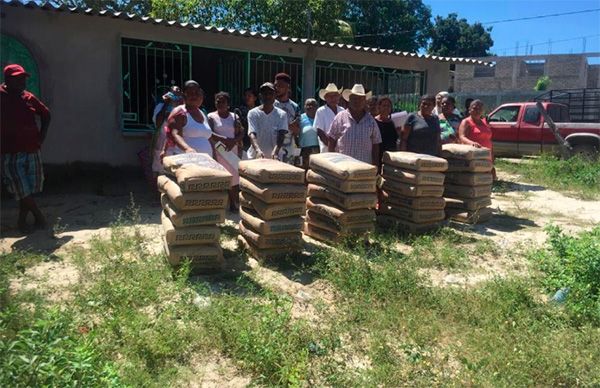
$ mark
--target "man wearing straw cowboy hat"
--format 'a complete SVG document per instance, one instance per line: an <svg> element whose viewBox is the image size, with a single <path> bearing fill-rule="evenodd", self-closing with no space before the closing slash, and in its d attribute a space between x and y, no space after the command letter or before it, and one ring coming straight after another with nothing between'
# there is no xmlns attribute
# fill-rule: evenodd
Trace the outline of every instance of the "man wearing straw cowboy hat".
<svg viewBox="0 0 600 388"><path fill-rule="evenodd" d="M340 96L344 89L338 89L334 83L329 83L326 88L319 90L319 96L322 100L326 101L326 105L319 107L315 115L314 123L314 127L317 128L321 152L327 152L328 150L327 144L328 142L327 134L336 115L344 110L341 106L338 105Z"/></svg>
<svg viewBox="0 0 600 388"><path fill-rule="evenodd" d="M356 84L349 90L347 89L343 91L342 96L349 104L346 110L337 114L327 134L329 138L329 151L333 152L336 151L367 163L377 165L379 157L379 145L382 141L380 132L376 122L372 116L366 111L366 101L371 95L371 93L366 93L362 84Z"/></svg>

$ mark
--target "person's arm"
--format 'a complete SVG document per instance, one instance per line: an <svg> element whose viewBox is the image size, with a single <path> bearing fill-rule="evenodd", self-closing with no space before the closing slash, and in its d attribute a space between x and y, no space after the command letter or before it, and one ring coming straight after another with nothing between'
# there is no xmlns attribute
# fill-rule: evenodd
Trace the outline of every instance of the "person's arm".
<svg viewBox="0 0 600 388"><path fill-rule="evenodd" d="M382 141L381 132L378 126L373 119L372 132L371 138L372 140L372 165L379 166L381 161L380 158L381 157L380 152L380 145Z"/></svg>
<svg viewBox="0 0 600 388"><path fill-rule="evenodd" d="M248 134L250 141L251 145L255 151L257 158L264 158L265 156L258 143L257 136L256 134L259 129L259 125L257 116L255 115L253 111L250 111L247 116L248 128Z"/></svg>
<svg viewBox="0 0 600 388"><path fill-rule="evenodd" d="M40 116L40 132L39 137L40 143L44 142L47 134L51 118L50 112L47 106L42 103L39 99L32 94L29 95L28 101L33 108L35 113Z"/></svg>
<svg viewBox="0 0 600 388"><path fill-rule="evenodd" d="M273 159L277 159L284 142L285 136L288 132L288 125L287 114L282 114L281 117L280 124L278 125L276 142L276 146L273 150L271 156Z"/></svg>
<svg viewBox="0 0 600 388"><path fill-rule="evenodd" d="M163 100L162 105L160 109L156 114L154 118L154 123L156 127L158 127L164 122L168 106L170 103L170 98L169 101L165 100L165 96L163 96Z"/></svg>
<svg viewBox="0 0 600 388"><path fill-rule="evenodd" d="M192 152L196 152L193 148L186 143L183 137L183 128L186 124L187 120L186 116L178 111L173 111L167 120L167 127L170 134L175 144L183 151L187 153Z"/></svg>
<svg viewBox="0 0 600 388"><path fill-rule="evenodd" d="M323 144L328 144L328 138L326 133L324 120L324 112L319 108L316 113L315 115L314 124L315 129L316 127L318 137Z"/></svg>
<svg viewBox="0 0 600 388"><path fill-rule="evenodd" d="M395 130L397 135L397 139L396 143L395 148L396 151L400 151L400 146L402 142L401 140L402 138L402 134L403 128L401 127L395 127Z"/></svg>
<svg viewBox="0 0 600 388"><path fill-rule="evenodd" d="M406 122L402 128L400 139L401 139L399 150L402 151L407 151L407 140L412 130L412 126L407 123Z"/></svg>
<svg viewBox="0 0 600 388"><path fill-rule="evenodd" d="M329 152L335 152L337 145L338 140L342 131L343 125L341 119L338 114L334 119L330 127L326 133L328 141L327 142Z"/></svg>
<svg viewBox="0 0 600 388"><path fill-rule="evenodd" d="M472 141L467 137L467 133L469 133L470 129L470 125L466 119L461 122L461 123L459 127L458 136L459 141L460 143L470 145L481 149L481 145L479 143Z"/></svg>

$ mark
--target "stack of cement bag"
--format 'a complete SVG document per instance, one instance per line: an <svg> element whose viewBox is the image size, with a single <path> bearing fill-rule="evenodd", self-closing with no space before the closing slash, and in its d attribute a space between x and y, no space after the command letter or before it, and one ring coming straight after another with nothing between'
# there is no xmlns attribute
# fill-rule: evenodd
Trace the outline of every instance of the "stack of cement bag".
<svg viewBox="0 0 600 388"><path fill-rule="evenodd" d="M445 204L443 196L444 188L444 172L449 164L444 159L428 155L409 152L385 152L383 159L382 175L379 179L378 185L382 191L382 202L378 210L378 220L383 224L397 224L400 229L409 233L416 234L427 232L438 227L445 218L444 208Z"/></svg>
<svg viewBox="0 0 600 388"><path fill-rule="evenodd" d="M471 223L477 223L489 220L492 215L491 206L491 195L493 179L491 171L493 167L490 150L485 148L477 148L472 146L460 144L445 144L442 150L442 156L447 159L449 166L446 181L444 195L446 202L446 211L448 218L458 222Z"/></svg>
<svg viewBox="0 0 600 388"><path fill-rule="evenodd" d="M276 160L266 159L240 161L239 167L240 181L240 214L241 220L239 224L240 242L253 256L263 259L273 258L286 255L300 250L302 246L302 233L303 221L302 217L305 211L306 187L304 183L304 170Z"/></svg>
<svg viewBox="0 0 600 388"><path fill-rule="evenodd" d="M186 259L191 261L192 270L196 272L221 270L224 262L222 250L219 243L220 231L217 225L224 222L230 184L232 177L220 164L207 154L197 153L188 153L174 156L165 157L163 163L168 175L162 175L157 178L158 189L162 193L161 200L163 210L161 217L164 232L164 245L169 263L177 268Z"/></svg>
<svg viewBox="0 0 600 388"><path fill-rule="evenodd" d="M343 236L354 235L363 235L374 230L375 214L374 210L377 203L376 187L377 171L376 167L339 153L324 153L311 155L309 169L307 173L308 191L306 221L304 229L305 234L319 240L329 242L338 242Z"/></svg>

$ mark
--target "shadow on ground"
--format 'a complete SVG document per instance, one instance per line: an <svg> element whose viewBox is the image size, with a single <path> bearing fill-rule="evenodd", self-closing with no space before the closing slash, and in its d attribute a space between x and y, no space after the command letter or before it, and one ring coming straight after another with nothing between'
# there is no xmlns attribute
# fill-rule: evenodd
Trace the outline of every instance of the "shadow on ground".
<svg viewBox="0 0 600 388"><path fill-rule="evenodd" d="M503 232L508 233L539 226L535 221L528 219L514 216L501 212L494 212L493 216L489 221L479 224L474 225L461 223L452 221L448 224L452 227L459 230L472 232L484 236L492 236L496 235L496 232Z"/></svg>
<svg viewBox="0 0 600 388"><path fill-rule="evenodd" d="M493 192L499 194L513 192L535 192L547 190L542 186L503 180L499 180L494 182L492 189Z"/></svg>

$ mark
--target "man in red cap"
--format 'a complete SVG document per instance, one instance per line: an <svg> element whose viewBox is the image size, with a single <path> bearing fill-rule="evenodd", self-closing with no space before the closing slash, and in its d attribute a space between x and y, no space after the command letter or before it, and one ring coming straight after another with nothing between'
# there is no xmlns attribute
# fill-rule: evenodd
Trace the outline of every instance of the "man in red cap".
<svg viewBox="0 0 600 388"><path fill-rule="evenodd" d="M31 195L41 192L44 180L40 148L46 136L50 121L50 113L48 108L31 93L25 90L28 74L23 67L17 64L11 64L4 67L4 83L0 85L0 147L2 175L8 188L19 202L19 209L18 228L25 233L31 231L26 222L29 211L34 215L36 228L43 228L47 225L45 219ZM40 116L41 128L37 126L35 115Z"/></svg>

